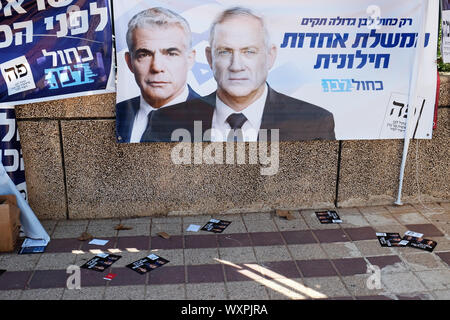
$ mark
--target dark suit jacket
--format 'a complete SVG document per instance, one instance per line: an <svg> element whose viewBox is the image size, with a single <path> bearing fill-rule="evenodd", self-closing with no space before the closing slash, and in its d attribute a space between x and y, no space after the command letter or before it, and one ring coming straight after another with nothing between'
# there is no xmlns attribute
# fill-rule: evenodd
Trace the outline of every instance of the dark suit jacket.
<svg viewBox="0 0 450 320"><path fill-rule="evenodd" d="M128 143L130 142L131 135L133 127L133 123L136 115L140 107L140 96L124 101L123 101L116 105L116 134L117 142ZM189 94L187 100L195 99L200 97L188 84ZM146 142L144 137L145 133L141 139L141 142Z"/></svg>
<svg viewBox="0 0 450 320"><path fill-rule="evenodd" d="M334 117L329 111L311 104L285 95L277 92L269 87L260 129L279 129L279 141L313 140L335 140L334 125ZM216 103L216 92L207 96L164 108L155 112L152 118L151 125L152 131L147 133L146 141L163 141L170 142L172 133L176 129L180 128L188 130L191 136L191 141L202 141L198 137L194 137L194 121L202 121L202 137L206 130L211 129L213 116Z"/></svg>

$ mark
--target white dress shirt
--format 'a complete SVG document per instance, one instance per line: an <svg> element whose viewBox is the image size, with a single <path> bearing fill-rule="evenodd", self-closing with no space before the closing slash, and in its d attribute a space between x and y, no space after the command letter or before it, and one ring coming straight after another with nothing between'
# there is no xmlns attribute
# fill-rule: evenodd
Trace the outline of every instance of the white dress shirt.
<svg viewBox="0 0 450 320"><path fill-rule="evenodd" d="M258 138L258 133L260 128L265 105L268 92L268 88L266 84L262 95L254 102L240 112L237 112L227 105L216 95L216 107L213 115L211 135L211 141L216 142L221 142L226 141L231 128L228 122L226 121L229 116L234 113L241 113L246 116L247 120L242 127L243 141L256 142Z"/></svg>
<svg viewBox="0 0 450 320"><path fill-rule="evenodd" d="M130 143L136 143L140 142L141 138L147 127L148 121L148 117L149 113L158 109L153 107L149 105L141 95L140 100L140 107L138 111L135 116L133 124L132 131L130 139ZM180 103L186 101L189 95L189 90L186 84L184 91L179 95L175 98L166 104L160 107L161 108L172 105Z"/></svg>

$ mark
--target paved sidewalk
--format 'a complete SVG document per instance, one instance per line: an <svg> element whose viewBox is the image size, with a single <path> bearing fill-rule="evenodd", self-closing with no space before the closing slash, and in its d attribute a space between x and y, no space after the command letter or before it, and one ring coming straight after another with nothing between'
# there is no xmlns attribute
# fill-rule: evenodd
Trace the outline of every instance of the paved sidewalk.
<svg viewBox="0 0 450 320"><path fill-rule="evenodd" d="M319 224L313 210L292 211L295 219L290 221L279 217L272 213L258 213L180 217L92 220L42 221L52 240L43 254L19 255L15 253L0 254L0 269L8 270L0 276L0 300L69 299L176 300L305 299L450 299L450 202L419 205L362 207L337 209L343 224ZM424 233L424 238L435 240L438 244L432 253L410 247L396 248L381 247L375 235L376 232L396 232L402 235L408 230ZM103 273L81 268L81 290L67 289L67 267L71 265L81 266L99 252L113 253L123 257ZM171 262L142 276L124 266L146 256L153 252ZM204 225L211 218L233 221L222 234L185 231L190 224ZM110 240L106 246L94 246L76 239L85 231L97 238ZM120 223L134 229L116 231L113 227ZM172 237L167 240L156 235L163 230ZM110 281L102 279L110 272L118 275ZM380 273L370 272L371 266L379 266ZM377 278L381 281L377 289Z"/></svg>

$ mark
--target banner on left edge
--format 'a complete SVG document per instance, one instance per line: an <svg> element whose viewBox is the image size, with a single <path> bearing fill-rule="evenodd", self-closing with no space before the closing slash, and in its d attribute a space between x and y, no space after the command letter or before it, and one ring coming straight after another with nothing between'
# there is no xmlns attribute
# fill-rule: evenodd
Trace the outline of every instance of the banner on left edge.
<svg viewBox="0 0 450 320"><path fill-rule="evenodd" d="M7 106L66 98L84 95L105 93L115 91L112 57L112 33L109 0L62 0L58 1L36 0L14 1L0 1L0 106Z"/></svg>

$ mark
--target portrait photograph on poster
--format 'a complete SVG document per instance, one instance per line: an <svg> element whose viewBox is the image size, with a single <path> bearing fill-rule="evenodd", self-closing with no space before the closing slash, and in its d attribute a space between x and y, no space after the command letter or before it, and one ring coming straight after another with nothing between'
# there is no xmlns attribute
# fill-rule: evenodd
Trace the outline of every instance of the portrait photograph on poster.
<svg viewBox="0 0 450 320"><path fill-rule="evenodd" d="M258 141L261 130L278 130L280 141L322 140L403 139L406 131L410 94L414 89L413 115L410 126L415 138L431 139L436 85L434 68L438 4L418 0L402 2L401 6L386 0L357 2L349 0L338 3L328 0L319 3L309 0L295 2L289 1L206 1L190 0L181 2L144 0L132 0L125 2L114 0L113 5L117 62L116 133L118 142L164 142L179 141L178 128L194 141L195 135L204 141ZM412 70L416 60L420 61L416 70ZM416 75L419 85L413 86Z"/></svg>

